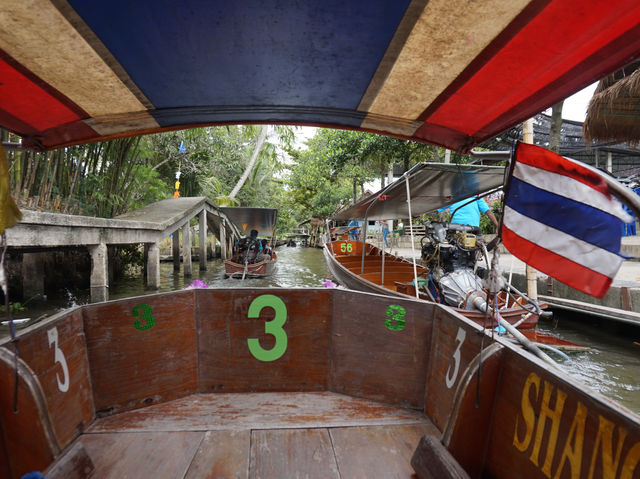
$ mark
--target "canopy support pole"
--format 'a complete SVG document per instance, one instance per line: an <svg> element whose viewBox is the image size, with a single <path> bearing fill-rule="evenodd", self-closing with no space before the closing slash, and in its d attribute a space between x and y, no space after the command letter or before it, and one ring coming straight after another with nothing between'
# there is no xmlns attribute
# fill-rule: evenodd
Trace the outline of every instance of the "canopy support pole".
<svg viewBox="0 0 640 479"><path fill-rule="evenodd" d="M420 299L419 298L419 293L417 275L417 269L415 257L414 234L411 222L412 221L411 202L409 180L409 175L405 172L406 185L407 199L407 203L409 219L411 246L413 264L414 278L415 292L416 298Z"/></svg>
<svg viewBox="0 0 640 479"><path fill-rule="evenodd" d="M384 238L383 236L381 247L382 245L382 255L381 276L381 284L384 285L385 283L384 277L385 275L385 257L386 255ZM380 221L379 224L381 225Z"/></svg>

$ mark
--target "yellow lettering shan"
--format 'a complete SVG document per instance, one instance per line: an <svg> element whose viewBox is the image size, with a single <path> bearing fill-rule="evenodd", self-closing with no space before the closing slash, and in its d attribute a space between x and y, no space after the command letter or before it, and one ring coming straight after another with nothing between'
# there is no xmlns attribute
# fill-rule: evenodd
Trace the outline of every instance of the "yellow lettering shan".
<svg viewBox="0 0 640 479"><path fill-rule="evenodd" d="M525 452L529 446L533 435L535 424L535 412L530 400L530 389L534 386L535 393L535 397L537 400L540 384L540 377L532 372L528 376L522 391L521 405L522 415L524 419L526 429L525 430L524 438L521 441L518 437L518 417L516 418L516 422L513 441L514 446L521 452Z"/></svg>
<svg viewBox="0 0 640 479"><path fill-rule="evenodd" d="M534 465L538 466L539 454L542 441L546 427L547 418L551 423L551 427L548 438L544 464L541 470L547 477L551 477L551 466L557 442L559 428L565 400L568 395L559 389L556 390L555 401L555 405L553 409L550 406L551 395L555 389L553 385L544 380L544 386L542 402L540 408L533 448L530 459Z"/></svg>
<svg viewBox="0 0 640 479"><path fill-rule="evenodd" d="M571 479L580 479L582 457L583 453L584 433L587 413L587 409L582 403L578 402L576 411L562 454L559 466L553 479L559 479L562 471L567 460L568 460L571 468Z"/></svg>
<svg viewBox="0 0 640 479"><path fill-rule="evenodd" d="M588 422L595 421L595 414L591 414L585 405L572 396L566 409L571 412L571 404L576 403L572 423L567 429L569 412L565 416L566 423L562 422L567 394L546 380L542 382L541 376L531 372L524 383L521 399L521 418L516 415L513 444L517 450L524 454L531 448L529 459L546 477L551 478L555 455L563 444L553 479L567 478L576 479L583 477L590 479L636 479L640 470L640 444L637 440L637 429L630 437L628 430L623 427L623 418L619 417L620 424L616 428L616 423L598 414L597 434L595 433L596 425ZM582 468L590 456L589 475L582 475ZM543 465L539 465L541 449L546 449ZM624 444L631 437L631 444ZM558 444L559 437L562 442Z"/></svg>
<svg viewBox="0 0 640 479"><path fill-rule="evenodd" d="M597 458L598 451L601 449L601 461L602 479L615 479L620 459L623 444L627 434L626 430L618 427L618 439L615 456L615 460L613 460L613 434L614 424L600 415L599 418L599 426L592 455L591 463L589 472L588 479L593 479Z"/></svg>

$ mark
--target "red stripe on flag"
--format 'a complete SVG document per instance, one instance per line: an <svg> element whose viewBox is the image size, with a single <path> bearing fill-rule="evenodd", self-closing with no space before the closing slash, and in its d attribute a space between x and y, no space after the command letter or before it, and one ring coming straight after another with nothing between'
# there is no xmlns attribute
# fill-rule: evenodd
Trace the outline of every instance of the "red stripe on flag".
<svg viewBox="0 0 640 479"><path fill-rule="evenodd" d="M503 225L502 232L502 241L506 248L516 257L540 271L564 283L573 288L600 299L607 293L613 279L603 275L537 245L518 235Z"/></svg>
<svg viewBox="0 0 640 479"><path fill-rule="evenodd" d="M574 162L568 160L555 153L538 146L524 143L519 143L516 150L516 161L520 163L538 168L573 179L599 191L609 197L611 197L606 181L598 174Z"/></svg>

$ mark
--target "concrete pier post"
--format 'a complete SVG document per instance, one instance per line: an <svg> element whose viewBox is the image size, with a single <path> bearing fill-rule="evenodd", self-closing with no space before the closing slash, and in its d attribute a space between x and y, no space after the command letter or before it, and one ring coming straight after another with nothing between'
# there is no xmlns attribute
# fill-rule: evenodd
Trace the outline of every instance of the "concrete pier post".
<svg viewBox="0 0 640 479"><path fill-rule="evenodd" d="M208 257L214 258L216 255L216 237L213 233L210 238L210 242L208 242Z"/></svg>
<svg viewBox="0 0 640 479"><path fill-rule="evenodd" d="M147 289L159 289L160 285L160 249L158 243L148 243L147 264Z"/></svg>
<svg viewBox="0 0 640 479"><path fill-rule="evenodd" d="M207 270L207 213L204 209L199 215L199 269L202 271Z"/></svg>
<svg viewBox="0 0 640 479"><path fill-rule="evenodd" d="M44 295L44 270L43 253L24 253L22 259L22 273L23 295L25 301L35 297L42 299Z"/></svg>
<svg viewBox="0 0 640 479"><path fill-rule="evenodd" d="M101 243L96 245L89 245L89 251L91 256L92 264L90 282L90 296L91 302L98 302L108 300L108 269L107 262L108 256L107 251L107 247L105 243Z"/></svg>
<svg viewBox="0 0 640 479"><path fill-rule="evenodd" d="M228 259L227 252L226 228L223 220L220 224L220 234L219 234L221 249L221 258L224 260Z"/></svg>
<svg viewBox="0 0 640 479"><path fill-rule="evenodd" d="M173 267L174 271L179 271L180 269L180 231L178 228L172 235L172 245Z"/></svg>
<svg viewBox="0 0 640 479"><path fill-rule="evenodd" d="M182 234L183 260L183 272L185 277L188 277L192 275L192 269L191 246L191 237L190 226L188 222L181 228Z"/></svg>

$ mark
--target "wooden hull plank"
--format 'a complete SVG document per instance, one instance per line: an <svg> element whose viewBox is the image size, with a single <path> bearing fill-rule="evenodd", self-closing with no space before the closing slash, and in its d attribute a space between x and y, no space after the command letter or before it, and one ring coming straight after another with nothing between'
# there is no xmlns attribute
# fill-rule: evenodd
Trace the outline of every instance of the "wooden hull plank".
<svg viewBox="0 0 640 479"><path fill-rule="evenodd" d="M329 433L324 427L319 429L291 429L269 430L254 430L251 434L251 453L250 476L262 479L282 479L283 477L317 479L340 479Z"/></svg>
<svg viewBox="0 0 640 479"><path fill-rule="evenodd" d="M366 427L332 428L330 432L341 476L345 478L361 478L365 479L378 478L411 478L414 472L410 464L411 458L423 435L428 434L440 437L439 431L432 425L424 424L420 425L401 425L378 427Z"/></svg>
<svg viewBox="0 0 640 479"><path fill-rule="evenodd" d="M54 435L46 405L46 399L43 393L35 375L22 360L18 359L18 408L14 413L14 390L16 378L15 371L15 356L1 347L0 352L0 434L2 438L3 454L7 456L7 462L0 464L0 473L6 473L3 478L19 478L32 470L44 470L53 460L60 450Z"/></svg>
<svg viewBox="0 0 640 479"><path fill-rule="evenodd" d="M495 411L493 418L491 439L485 472L486 477L507 477L510 471L518 470L520 477L557 477L561 479L575 477L640 478L640 430L637 416L613 402L591 391L584 385L566 375L556 376L551 373L547 364L536 359L530 360L508 343L500 383L494 403Z"/></svg>
<svg viewBox="0 0 640 479"><path fill-rule="evenodd" d="M134 298L117 302L87 306L85 310L85 327L96 411L99 416L141 407L188 395L197 390L197 349L194 304L194 290L170 294L156 295Z"/></svg>
<svg viewBox="0 0 640 479"><path fill-rule="evenodd" d="M205 436L190 466L185 479L247 479L249 475L249 465L251 434L249 430L242 431L208 431Z"/></svg>
<svg viewBox="0 0 640 479"><path fill-rule="evenodd" d="M198 311L208 311L199 321L199 338L200 360L199 383L200 392L319 391L328 389L328 379L330 348L331 306L331 291L319 290L310 295L307 291L293 291L281 297L286 307L286 319L281 328L286 335L286 349L282 356L272 361L258 360L249 349L248 338L257 338L261 348L268 351L275 347L275 335L265 333L265 326L274 321L275 313L273 307L263 307L257 318L248 318L249 308L253 301L262 296L274 297L279 292L272 289L252 290L200 290L197 295Z"/></svg>
<svg viewBox="0 0 640 479"><path fill-rule="evenodd" d="M421 412L328 392L303 393L233 393L201 394L96 420L89 432L189 431L265 429L305 427L328 427L366 425L405 424L426 423L430 422Z"/></svg>
<svg viewBox="0 0 640 479"><path fill-rule="evenodd" d="M490 340L483 335L482 328L473 323L469 320L459 315L460 321L451 321L451 311L442 307L437 307L430 350L429 371L426 383L425 412L439 429L444 430L450 416L456 391L461 378L472 359L481 352L483 336L485 348L489 346Z"/></svg>
<svg viewBox="0 0 640 479"><path fill-rule="evenodd" d="M91 423L94 417L94 408L89 368L81 310L77 309L65 315L57 316L41 327L27 332L20 337L19 348L20 356L31 368L39 381L46 398L52 425L59 445L63 449Z"/></svg>
<svg viewBox="0 0 640 479"><path fill-rule="evenodd" d="M354 296L344 291L336 291L333 315L331 389L337 392L421 409L423 405L431 326L430 312L434 306L402 298L371 296Z"/></svg>
<svg viewBox="0 0 640 479"><path fill-rule="evenodd" d="M129 434L84 434L80 439L92 460L95 467L94 477L104 479L169 478L183 478L204 436L204 432L174 432L152 433L146 432Z"/></svg>

